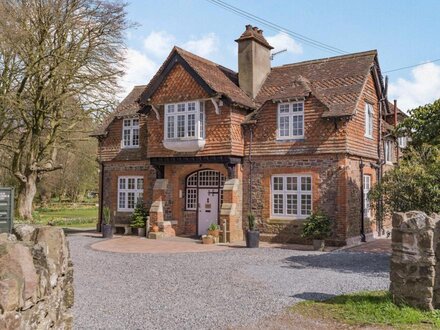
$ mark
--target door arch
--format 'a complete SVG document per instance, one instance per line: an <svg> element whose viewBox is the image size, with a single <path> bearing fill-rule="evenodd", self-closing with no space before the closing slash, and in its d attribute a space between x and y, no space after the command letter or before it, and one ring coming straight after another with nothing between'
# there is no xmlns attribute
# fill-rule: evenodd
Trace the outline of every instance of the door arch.
<svg viewBox="0 0 440 330"><path fill-rule="evenodd" d="M185 196L185 209L196 211L197 227L197 235L202 235L206 234L208 226L212 223L219 223L219 219L220 209L223 198L223 188L226 178L221 172L210 169L203 169L189 174L186 179Z"/></svg>

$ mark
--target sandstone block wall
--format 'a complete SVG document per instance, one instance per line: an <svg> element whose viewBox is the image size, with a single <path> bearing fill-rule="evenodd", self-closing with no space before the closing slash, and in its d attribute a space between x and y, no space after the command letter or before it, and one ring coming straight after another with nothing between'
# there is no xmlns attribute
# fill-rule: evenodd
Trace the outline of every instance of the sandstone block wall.
<svg viewBox="0 0 440 330"><path fill-rule="evenodd" d="M392 254L390 268L390 278L391 280L390 291L396 303L401 303L427 310L432 310L440 307L440 244L439 240L440 236L440 216L436 215L428 216L425 213L417 211L403 213L394 213L393 218L392 243Z"/></svg>
<svg viewBox="0 0 440 330"><path fill-rule="evenodd" d="M70 312L74 300L73 281L73 266L70 258L68 246L63 230L55 227L35 227L27 225L17 225L14 229L14 235L0 234L0 329L72 329L72 319Z"/></svg>

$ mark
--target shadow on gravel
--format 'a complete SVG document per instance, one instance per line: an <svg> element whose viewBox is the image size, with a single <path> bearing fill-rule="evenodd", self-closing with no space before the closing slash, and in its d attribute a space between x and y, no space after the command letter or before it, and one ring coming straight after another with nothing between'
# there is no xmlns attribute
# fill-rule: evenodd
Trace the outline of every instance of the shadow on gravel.
<svg viewBox="0 0 440 330"><path fill-rule="evenodd" d="M292 298L296 298L300 299L305 300L322 301L327 300L336 296L337 295L324 293L316 292L304 292L302 293L293 295Z"/></svg>
<svg viewBox="0 0 440 330"><path fill-rule="evenodd" d="M328 253L316 255L305 255L288 257L284 260L285 268L299 269L310 268L326 268L337 272L346 273L359 273L359 274L376 276L380 273L385 273L384 275L388 276L389 270L389 264L390 256L385 254L358 252L335 252L331 253Z"/></svg>

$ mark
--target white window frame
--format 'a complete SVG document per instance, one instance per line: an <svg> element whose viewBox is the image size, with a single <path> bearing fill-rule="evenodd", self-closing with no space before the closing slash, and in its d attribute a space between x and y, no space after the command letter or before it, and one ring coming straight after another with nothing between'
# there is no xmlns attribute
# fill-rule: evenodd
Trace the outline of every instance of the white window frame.
<svg viewBox="0 0 440 330"><path fill-rule="evenodd" d="M196 100L191 101L165 104L164 110L165 114L164 123L164 140L168 141L183 140L205 140L205 118L204 101ZM183 136L178 137L178 120L180 116L184 116L184 129ZM189 136L189 119L190 115L194 115L194 136ZM189 105L194 106L194 111L189 110ZM172 130L169 130L169 126L172 126ZM168 133L172 132L172 136Z"/></svg>
<svg viewBox="0 0 440 330"><path fill-rule="evenodd" d="M277 115L277 140L282 140L303 139L305 135L304 134L305 127L304 126L304 101L299 101L297 102L286 102L278 104ZM286 135L282 133L281 122L287 119L288 121L288 134ZM296 122L300 124L301 127L293 128L293 122L296 118ZM301 134L294 134L294 129L301 130ZM300 110L297 110L299 106ZM298 120L299 116L301 118Z"/></svg>
<svg viewBox="0 0 440 330"><path fill-rule="evenodd" d="M388 139L389 140L385 140L384 147L384 154L385 162L388 164L393 164L393 145L393 141Z"/></svg>
<svg viewBox="0 0 440 330"><path fill-rule="evenodd" d="M135 208L138 200L141 199L143 200L143 194L144 176L119 176L117 183L117 210L123 212L132 212ZM132 208L128 207L128 197L129 193L134 193L134 207ZM129 188L128 184L130 180L134 180L134 188ZM121 193L124 197L123 206L121 206ZM139 188L139 180L143 180L142 181L141 188ZM122 184L122 180L124 180L124 184Z"/></svg>
<svg viewBox="0 0 440 330"><path fill-rule="evenodd" d="M399 148L404 149L408 146L408 137L406 136L400 136L402 137L398 137L398 144Z"/></svg>
<svg viewBox="0 0 440 330"><path fill-rule="evenodd" d="M373 137L373 130L374 124L373 126L374 110L373 105L370 103L366 102L365 105L365 137L372 139Z"/></svg>
<svg viewBox="0 0 440 330"><path fill-rule="evenodd" d="M140 120L137 116L136 118L127 118L123 119L122 126L122 134L121 147L124 148L137 148L139 147L140 135L140 130L139 128ZM125 140L125 132L128 132L129 137L128 141ZM137 136L137 143L135 143L135 139ZM128 125L125 124L127 123Z"/></svg>
<svg viewBox="0 0 440 330"><path fill-rule="evenodd" d="M364 174L363 177L363 192L364 202L363 200L364 208L364 218L370 218L371 216L371 212L370 201L368 197L368 193L370 192L371 188L371 184L372 180L371 175L367 174Z"/></svg>
<svg viewBox="0 0 440 330"><path fill-rule="evenodd" d="M289 220L302 219L306 219L313 211L313 179L312 175L308 174L303 174L299 175L293 174L277 174L271 176L271 218L276 219L284 219ZM297 214L287 214L287 195L297 195ZM275 195L283 194L283 210L282 214L274 212L275 200ZM310 213L304 214L302 212L302 196L310 196ZM296 178L297 186L297 190L287 190L287 178ZM282 178L283 186L283 190L275 190L274 184L275 178ZM301 182L302 178L306 178L310 179L310 190L303 190Z"/></svg>

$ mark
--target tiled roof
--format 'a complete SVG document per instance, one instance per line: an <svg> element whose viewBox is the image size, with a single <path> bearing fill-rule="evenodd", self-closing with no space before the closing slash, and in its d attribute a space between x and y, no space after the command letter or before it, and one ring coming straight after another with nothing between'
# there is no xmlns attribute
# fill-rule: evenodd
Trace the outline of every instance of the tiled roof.
<svg viewBox="0 0 440 330"><path fill-rule="evenodd" d="M219 94L223 94L233 102L248 108L255 108L255 104L252 100L242 89L238 87L238 74L235 72L220 65L205 59L182 49L178 47L174 47L175 51L188 63L211 88Z"/></svg>
<svg viewBox="0 0 440 330"><path fill-rule="evenodd" d="M257 103L262 104L268 100L285 99L292 99L296 97L304 97L306 93L310 93L319 99L328 109L328 113L324 113L323 117L331 117L348 116L353 115L363 87L369 72L375 61L378 52L374 50L365 52L297 63L272 68L269 74L256 98Z"/></svg>
<svg viewBox="0 0 440 330"><path fill-rule="evenodd" d="M263 35L263 31L262 30L252 26L253 25L246 25L246 29L241 36L237 39L234 41L238 42L243 40L252 39L256 41L262 45L265 46L270 49L274 49L273 48L267 41L264 37Z"/></svg>
<svg viewBox="0 0 440 330"><path fill-rule="evenodd" d="M140 109L140 105L137 101L139 97L147 85L142 85L138 86L135 86L131 92L123 99L117 107L114 112L110 113L109 115L103 122L90 136L97 136L104 135L107 129L107 128L116 117L128 116L132 115L136 115Z"/></svg>

